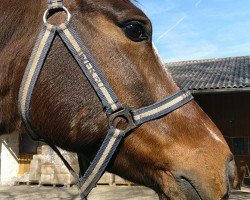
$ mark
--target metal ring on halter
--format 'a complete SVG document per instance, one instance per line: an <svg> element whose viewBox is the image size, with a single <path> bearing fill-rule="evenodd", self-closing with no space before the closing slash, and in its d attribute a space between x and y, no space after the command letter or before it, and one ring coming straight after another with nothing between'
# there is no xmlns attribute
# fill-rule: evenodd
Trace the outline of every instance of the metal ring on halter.
<svg viewBox="0 0 250 200"><path fill-rule="evenodd" d="M67 16L67 21L69 22L71 18L71 15L67 8L63 6L62 9L66 12ZM43 21L46 25L47 21L47 18L49 10L48 8L44 13L43 17Z"/></svg>
<svg viewBox="0 0 250 200"><path fill-rule="evenodd" d="M125 119L127 123L127 127L123 130L124 129L121 129L122 131L127 132L135 128L136 128L136 126L132 115L131 112L132 109L128 106L127 105L123 105L123 109L116 112L115 112L109 116L109 126L112 127L119 129L120 128L114 127L114 124L113 124L116 118L120 118L118 117Z"/></svg>

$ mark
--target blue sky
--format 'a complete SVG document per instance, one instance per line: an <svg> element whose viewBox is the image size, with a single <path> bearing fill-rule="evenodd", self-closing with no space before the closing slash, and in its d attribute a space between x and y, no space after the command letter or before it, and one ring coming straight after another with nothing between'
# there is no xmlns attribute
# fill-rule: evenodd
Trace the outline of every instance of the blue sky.
<svg viewBox="0 0 250 200"><path fill-rule="evenodd" d="M250 0L177 0L138 0L137 5L146 13L153 23L153 40L157 47L163 60L167 62L173 61L199 59L210 58L250 55Z"/></svg>

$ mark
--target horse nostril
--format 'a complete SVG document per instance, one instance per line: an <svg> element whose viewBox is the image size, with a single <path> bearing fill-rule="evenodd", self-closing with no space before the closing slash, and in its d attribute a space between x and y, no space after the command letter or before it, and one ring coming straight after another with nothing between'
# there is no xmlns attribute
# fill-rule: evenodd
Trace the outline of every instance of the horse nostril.
<svg viewBox="0 0 250 200"><path fill-rule="evenodd" d="M227 192L222 198L221 200L228 200L229 198L229 193Z"/></svg>
<svg viewBox="0 0 250 200"><path fill-rule="evenodd" d="M221 200L228 200L230 195L230 188L228 184L226 192L222 197Z"/></svg>
<svg viewBox="0 0 250 200"><path fill-rule="evenodd" d="M230 182L234 180L235 176L236 169L235 162L232 156L232 159L230 159L227 165L227 174Z"/></svg>
<svg viewBox="0 0 250 200"><path fill-rule="evenodd" d="M221 199L222 200L228 200L230 195L230 189L228 185L227 190L226 192Z"/></svg>

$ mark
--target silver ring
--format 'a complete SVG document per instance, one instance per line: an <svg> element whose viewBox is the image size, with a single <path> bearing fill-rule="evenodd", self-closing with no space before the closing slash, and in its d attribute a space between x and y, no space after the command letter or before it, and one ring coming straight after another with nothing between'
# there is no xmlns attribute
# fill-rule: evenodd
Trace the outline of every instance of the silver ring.
<svg viewBox="0 0 250 200"><path fill-rule="evenodd" d="M62 9L66 12L67 16L67 21L69 22L71 18L71 15L69 11L66 7L63 6ZM43 17L43 21L46 25L47 21L47 17L49 10L48 8L44 13Z"/></svg>

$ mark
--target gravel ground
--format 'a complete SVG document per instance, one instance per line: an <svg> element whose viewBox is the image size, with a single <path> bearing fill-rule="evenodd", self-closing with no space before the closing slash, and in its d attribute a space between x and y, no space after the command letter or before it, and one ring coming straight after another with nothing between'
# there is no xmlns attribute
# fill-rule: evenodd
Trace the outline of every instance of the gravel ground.
<svg viewBox="0 0 250 200"><path fill-rule="evenodd" d="M0 200L45 200L50 199L54 200L65 199L79 200L80 199L78 195L77 188L73 186L74 187L68 188L64 187L34 186L0 186ZM151 190L144 187L134 186L130 187L126 186L113 187L107 186L99 186L93 190L89 196L89 200L149 200L158 200L157 195ZM250 200L250 189L244 188L242 191L233 191L232 196L231 194L230 200Z"/></svg>

